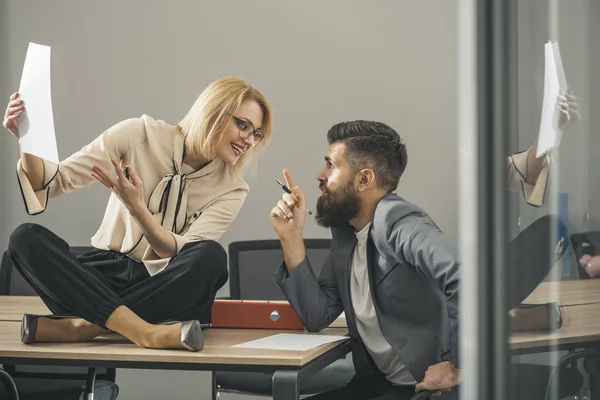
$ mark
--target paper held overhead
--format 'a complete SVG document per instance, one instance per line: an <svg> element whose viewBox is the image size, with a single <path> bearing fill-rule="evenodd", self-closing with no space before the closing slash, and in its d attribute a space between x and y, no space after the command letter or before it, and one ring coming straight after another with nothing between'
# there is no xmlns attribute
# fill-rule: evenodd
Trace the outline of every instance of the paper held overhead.
<svg viewBox="0 0 600 400"><path fill-rule="evenodd" d="M562 133L559 126L560 111L558 107L558 97L561 93L566 93L567 89L567 83L559 48L558 43L549 41L545 44L544 51L545 55L544 60L544 87L538 144L536 152L536 157L541 157L553 148L559 146L562 138Z"/></svg>
<svg viewBox="0 0 600 400"><path fill-rule="evenodd" d="M25 112L18 119L18 126L21 146L24 153L32 154L52 162L59 163L59 159L54 125L51 90L51 67L50 63L51 47L33 43L29 43L20 83L19 92L25 106Z"/></svg>

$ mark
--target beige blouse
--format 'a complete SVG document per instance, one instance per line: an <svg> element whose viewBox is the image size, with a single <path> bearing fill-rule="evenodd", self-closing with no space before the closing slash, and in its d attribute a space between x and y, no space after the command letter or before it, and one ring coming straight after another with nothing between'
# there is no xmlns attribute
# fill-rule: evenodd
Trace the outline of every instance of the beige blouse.
<svg viewBox="0 0 600 400"><path fill-rule="evenodd" d="M532 145L527 151L514 154L507 158L508 168L508 185L510 190L515 191L522 191L525 199L528 204L537 207L541 207L544 203L546 191L548 183L550 164L550 156L545 156L544 166L538 176L529 176L527 169L527 159L530 152L535 150Z"/></svg>
<svg viewBox="0 0 600 400"><path fill-rule="evenodd" d="M45 174L43 190L34 191L18 160L17 173L27 212L31 215L39 214L46 209L48 198L56 197L89 185L96 180L90 175L93 164L114 172L110 159L120 160L123 165L131 165L143 182L144 196L149 210L163 227L172 233L177 245L177 253L188 242L219 239L237 215L249 190L247 183L219 158L197 171L183 163L184 151L183 136L176 127L145 115L141 117L125 120L111 127L90 144L58 164L44 160ZM139 226L119 199L111 193L101 226L92 238L91 243L95 248L118 251L137 261L142 261L152 276L166 267L170 259L160 259L145 239Z"/></svg>

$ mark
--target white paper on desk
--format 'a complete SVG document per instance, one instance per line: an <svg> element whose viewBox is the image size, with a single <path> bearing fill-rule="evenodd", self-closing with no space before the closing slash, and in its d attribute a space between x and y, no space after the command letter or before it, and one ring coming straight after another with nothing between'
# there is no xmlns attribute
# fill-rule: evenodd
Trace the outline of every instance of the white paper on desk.
<svg viewBox="0 0 600 400"><path fill-rule="evenodd" d="M259 349L278 350L305 351L329 343L341 340L346 340L349 338L345 336L322 335L314 334L277 334L271 336L235 345L231 347Z"/></svg>
<svg viewBox="0 0 600 400"><path fill-rule="evenodd" d="M18 125L20 140L23 152L35 155L52 162L59 163L58 151L54 126L51 91L51 67L50 63L51 47L30 42L23 69L19 91L25 106L25 113L18 118Z"/></svg>
<svg viewBox="0 0 600 400"><path fill-rule="evenodd" d="M544 47L545 53L544 76L544 90L538 144L536 152L536 157L540 157L545 154L551 149L560 145L562 138L562 133L558 125L560 114L557 101L561 90L566 91L566 80L558 43L547 42Z"/></svg>

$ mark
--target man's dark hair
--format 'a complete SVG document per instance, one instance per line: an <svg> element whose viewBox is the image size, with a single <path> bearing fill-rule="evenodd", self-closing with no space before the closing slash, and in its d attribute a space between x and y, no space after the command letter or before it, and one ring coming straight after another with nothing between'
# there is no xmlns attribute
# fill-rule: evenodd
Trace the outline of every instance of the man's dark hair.
<svg viewBox="0 0 600 400"><path fill-rule="evenodd" d="M347 160L356 171L366 168L373 170L379 187L388 191L396 189L407 164L407 152L406 147L398 133L386 124L373 121L358 120L339 123L331 127L326 137L330 145L336 142L343 142L346 147L345 155Z"/></svg>

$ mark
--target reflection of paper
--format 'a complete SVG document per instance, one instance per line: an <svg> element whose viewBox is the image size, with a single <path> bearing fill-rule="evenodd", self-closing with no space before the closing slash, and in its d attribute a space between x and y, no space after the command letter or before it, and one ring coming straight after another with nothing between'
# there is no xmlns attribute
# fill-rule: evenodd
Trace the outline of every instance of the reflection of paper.
<svg viewBox="0 0 600 400"><path fill-rule="evenodd" d="M559 86L562 90L566 91L567 87L566 75L565 74L559 47L557 42L552 42L552 48L556 66L558 80L559 82Z"/></svg>
<svg viewBox="0 0 600 400"><path fill-rule="evenodd" d="M562 138L562 134L558 125L560 114L557 107L557 100L561 89L566 90L566 79L558 45L557 43L547 42L545 45L544 84L544 90L542 106L542 110L539 133L539 138L536 154L537 158L543 155L553 148L559 145Z"/></svg>
<svg viewBox="0 0 600 400"><path fill-rule="evenodd" d="M53 162L58 163L59 161L54 125L51 95L50 55L51 47L30 42L23 69L19 91L25 106L25 112L18 120L18 125L20 140L23 151Z"/></svg>
<svg viewBox="0 0 600 400"><path fill-rule="evenodd" d="M282 350L305 351L319 346L325 344L341 340L346 340L349 338L345 336L319 335L317 334L312 335L308 334L278 334L232 346L233 347L259 349Z"/></svg>

